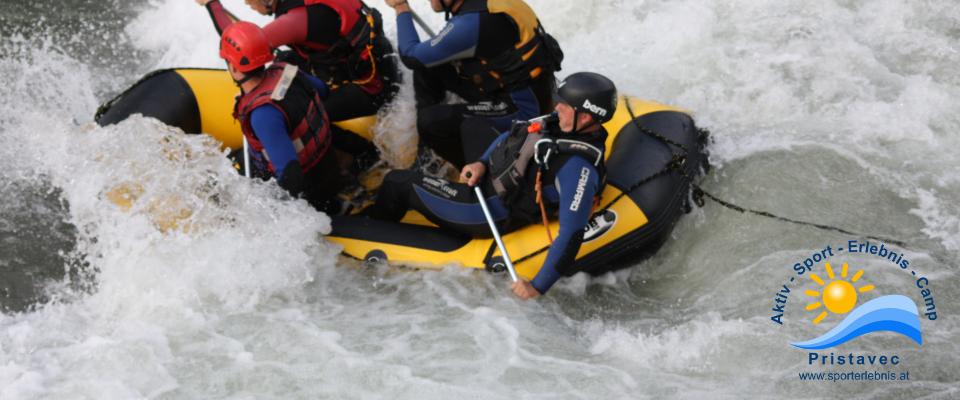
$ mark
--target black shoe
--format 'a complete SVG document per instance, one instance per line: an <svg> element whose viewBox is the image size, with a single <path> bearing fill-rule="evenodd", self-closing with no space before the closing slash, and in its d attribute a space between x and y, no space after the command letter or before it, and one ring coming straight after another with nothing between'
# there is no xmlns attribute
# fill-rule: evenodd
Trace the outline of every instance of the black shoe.
<svg viewBox="0 0 960 400"><path fill-rule="evenodd" d="M411 169L417 170L425 175L433 177L441 177L444 173L445 161L435 153L431 148L421 147L418 151L417 157Z"/></svg>
<svg viewBox="0 0 960 400"><path fill-rule="evenodd" d="M381 159L379 152L374 147L374 149L355 155L353 161L350 165L350 172L354 175L358 175L367 171L377 164Z"/></svg>

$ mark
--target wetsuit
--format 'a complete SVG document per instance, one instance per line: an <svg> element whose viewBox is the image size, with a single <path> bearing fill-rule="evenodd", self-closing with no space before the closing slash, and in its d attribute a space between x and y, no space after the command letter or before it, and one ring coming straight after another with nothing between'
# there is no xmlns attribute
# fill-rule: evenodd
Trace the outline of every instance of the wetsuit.
<svg viewBox="0 0 960 400"><path fill-rule="evenodd" d="M460 135L473 134L461 124L468 118L480 118L497 132L507 131L514 120L526 120L552 111L551 93L554 85L554 71L559 64L556 53L551 53L547 45L548 40L530 8L520 0L466 0L435 38L422 42L415 29L411 13L402 13L397 16L399 53L404 64L414 70L414 82L418 112L417 126L421 142L458 167L475 160L464 157L464 141ZM466 104L444 104L447 92L452 92L465 100ZM487 70L482 66L495 65L500 61L508 72L500 73L500 69ZM532 50L519 50L515 47L525 40ZM554 40L549 37L549 43L556 45Z"/></svg>
<svg viewBox="0 0 960 400"><path fill-rule="evenodd" d="M574 273L569 269L582 243L584 230L591 215L594 196L601 190L602 178L593 161L578 155L568 155L549 163L549 171L543 181L543 197L548 212L557 212L560 228L541 269L531 283L541 293L545 293L562 275ZM410 208L418 211L432 222L444 228L477 236L491 236L484 214L471 186L426 176L415 170L394 170L386 176L375 204L364 212L374 218L399 221ZM509 136L510 132L500 135L480 159L488 166L488 172L481 181L491 214L503 233L515 230L539 218L539 214L531 215L523 209L538 211L536 205L528 204L532 199L515 200L516 196L507 196L514 200L506 200L497 195L490 178L490 157L495 148ZM537 165L531 162L525 175L529 178L536 175ZM519 190L533 192L532 179L527 179L527 185ZM606 136L606 131L599 133L597 143L602 143Z"/></svg>
<svg viewBox="0 0 960 400"><path fill-rule="evenodd" d="M278 0L277 18L263 28L271 47L290 46L294 51L282 52L278 59L298 65L304 70L324 80L331 87L330 94L324 101L327 112L332 121L341 121L376 114L382 105L391 100L399 88L397 63L391 55L393 48L382 34L382 26L377 26L378 31L371 52L357 56L363 60L348 60L349 55L343 56L344 60L331 60L332 55L326 53L343 38L340 13L324 4L313 4L305 6L303 1ZM333 131L334 146L338 149L358 157L367 157L367 163L375 161L377 152L374 144L354 134L334 126ZM226 11L219 0L214 0L206 5L219 34L237 19ZM356 0L341 0L334 3L343 3L343 8L360 7L362 3ZM355 64L365 66L358 72L354 71ZM376 66L371 67L371 57ZM352 76L360 73L367 76Z"/></svg>
<svg viewBox="0 0 960 400"><path fill-rule="evenodd" d="M295 196L303 195L309 203L322 212L335 213L340 212L340 203L335 197L339 187L339 172L335 157L332 152L327 151L315 165L304 168L304 160L300 155L290 137L291 128L288 123L289 113L276 103L266 103L247 110L246 119L253 138L262 149L258 150L251 146L250 153L252 175L265 179L275 177L279 185ZM329 95L329 90L326 84L317 78L301 72L297 78L306 80L319 97L323 98ZM303 102L304 98L292 98L288 101Z"/></svg>

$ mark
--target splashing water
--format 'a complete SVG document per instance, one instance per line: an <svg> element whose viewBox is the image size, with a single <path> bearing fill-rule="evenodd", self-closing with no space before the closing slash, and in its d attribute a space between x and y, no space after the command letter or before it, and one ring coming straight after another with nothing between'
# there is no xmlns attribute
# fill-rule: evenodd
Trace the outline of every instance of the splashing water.
<svg viewBox="0 0 960 400"><path fill-rule="evenodd" d="M660 254L630 269L596 278L572 276L536 302L518 302L507 292L504 278L452 267L437 273L354 265L321 237L329 231L329 219L270 183L239 178L213 141L185 135L141 116L104 129L89 123L98 104L154 68L219 66L216 34L205 11L188 0L160 0L138 5L76 0L57 17L34 3L21 10L0 6L3 40L0 50L0 193L0 311L0 398L664 398L827 397L948 398L957 396L960 320L952 315L960 284L956 278L960 249L960 179L957 174L960 121L960 13L952 1L681 1L529 1L568 54L560 76L587 69L610 75L623 92L694 110L699 123L714 131L714 172L703 185L744 205L905 240L916 263L934 282L941 319L924 327L924 346L890 336L858 343L858 351L896 352L908 361L913 381L889 386L855 382L831 385L797 381L796 372L806 367L788 342L821 334L808 325L787 331L774 328L767 318L770 293L789 275L785 265L840 237L734 213L711 204L683 219ZM379 139L383 149L409 149L414 138L413 95L409 80L396 103L383 114ZM876 266L871 283L890 292L914 295L917 288L898 271ZM371 2L384 13L387 35L395 39L393 13L380 0ZM238 0L224 3L241 17L264 23ZM429 24L439 27L443 17L414 2ZM401 150L389 160L399 166L411 157ZM130 200L128 207L116 206L111 195Z"/></svg>

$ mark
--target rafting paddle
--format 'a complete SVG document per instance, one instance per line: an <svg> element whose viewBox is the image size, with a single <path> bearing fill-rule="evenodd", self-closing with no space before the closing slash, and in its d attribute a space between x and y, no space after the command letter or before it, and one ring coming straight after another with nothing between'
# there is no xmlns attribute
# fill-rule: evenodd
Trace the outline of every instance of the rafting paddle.
<svg viewBox="0 0 960 400"><path fill-rule="evenodd" d="M433 31L418 14L411 9L410 12L413 19L415 23L421 27L430 37L434 37L436 35Z"/></svg>
<svg viewBox="0 0 960 400"><path fill-rule="evenodd" d="M479 184L474 187L474 192L478 199L492 234L497 244L509 273L513 282L517 282L519 279L513 264L490 212L485 198ZM469 172L466 172L468 180L473 175Z"/></svg>
<svg viewBox="0 0 960 400"><path fill-rule="evenodd" d="M251 177L250 165L249 144L245 134L243 137L243 150L244 154L243 158L244 162L244 174L247 179Z"/></svg>

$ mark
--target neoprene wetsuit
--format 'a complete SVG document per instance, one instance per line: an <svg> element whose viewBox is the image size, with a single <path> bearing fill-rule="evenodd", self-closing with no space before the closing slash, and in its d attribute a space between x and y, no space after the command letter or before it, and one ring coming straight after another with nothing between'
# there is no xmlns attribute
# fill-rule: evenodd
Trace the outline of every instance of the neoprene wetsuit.
<svg viewBox="0 0 960 400"><path fill-rule="evenodd" d="M490 236L490 231L480 205L469 186L423 175L419 171L407 170L395 170L387 175L380 189L376 203L364 213L369 216L380 219L399 221L410 208L419 212L432 222L444 228L477 236ZM550 166L557 170L554 182L543 182L543 197L548 208L557 210L560 227L541 269L531 283L541 293L545 293L567 270L572 263L582 243L584 230L591 216L593 199L601 185L600 175L591 162L580 156L570 156L562 164ZM483 187L493 218L501 227L504 234L518 227L508 225L510 210L498 196L494 195L488 179L483 179ZM480 159L487 162L491 152L510 132L500 135ZM536 164L529 166L535 174Z"/></svg>
<svg viewBox="0 0 960 400"><path fill-rule="evenodd" d="M482 118L497 132L506 131L514 120L527 120L552 111L551 93L554 79L552 70L546 70L538 78L519 88L492 93L483 92L472 82L462 76L454 64L476 58L493 58L502 53L512 50L519 39L519 31L512 19L503 13L479 12L456 13L436 37L422 42L413 24L412 13L406 12L397 15L398 49L402 62L413 70L418 112L418 131L423 144L432 148L443 157L458 167L475 160L465 159L462 133L464 120L470 118ZM443 104L448 90L465 99L466 104Z"/></svg>

